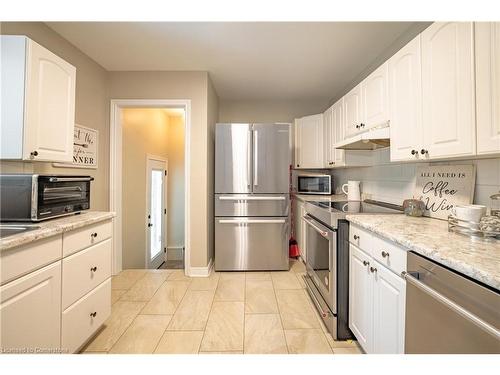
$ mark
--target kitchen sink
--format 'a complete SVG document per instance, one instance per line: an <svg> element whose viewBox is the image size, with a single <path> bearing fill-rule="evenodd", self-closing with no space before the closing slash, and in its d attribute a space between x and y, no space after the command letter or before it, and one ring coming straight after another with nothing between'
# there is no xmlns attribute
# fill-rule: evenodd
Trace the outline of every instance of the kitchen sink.
<svg viewBox="0 0 500 375"><path fill-rule="evenodd" d="M0 238L2 238L21 233L37 229L41 228L40 227L36 225L24 224L0 224Z"/></svg>

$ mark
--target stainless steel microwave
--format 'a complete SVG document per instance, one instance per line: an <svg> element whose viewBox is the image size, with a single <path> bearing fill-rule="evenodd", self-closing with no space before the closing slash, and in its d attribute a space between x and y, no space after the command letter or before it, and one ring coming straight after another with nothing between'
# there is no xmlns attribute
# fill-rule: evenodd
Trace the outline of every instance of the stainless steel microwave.
<svg viewBox="0 0 500 375"><path fill-rule="evenodd" d="M77 213L90 208L90 183L94 177L87 176L55 175L22 174L0 174L0 221L40 221L56 217Z"/></svg>
<svg viewBox="0 0 500 375"><path fill-rule="evenodd" d="M311 194L332 195L332 182L331 175L323 174L303 174L297 176L297 192L301 194Z"/></svg>

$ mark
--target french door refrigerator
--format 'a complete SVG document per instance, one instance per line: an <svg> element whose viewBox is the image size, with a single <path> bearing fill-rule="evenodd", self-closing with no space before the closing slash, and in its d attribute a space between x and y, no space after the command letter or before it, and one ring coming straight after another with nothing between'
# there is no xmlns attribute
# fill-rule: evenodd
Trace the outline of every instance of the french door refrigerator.
<svg viewBox="0 0 500 375"><path fill-rule="evenodd" d="M291 156L290 147L290 124L239 124L217 124L215 134L215 201L214 205L215 215L215 270L220 271L269 270L288 270L288 244L290 229L289 169Z"/></svg>

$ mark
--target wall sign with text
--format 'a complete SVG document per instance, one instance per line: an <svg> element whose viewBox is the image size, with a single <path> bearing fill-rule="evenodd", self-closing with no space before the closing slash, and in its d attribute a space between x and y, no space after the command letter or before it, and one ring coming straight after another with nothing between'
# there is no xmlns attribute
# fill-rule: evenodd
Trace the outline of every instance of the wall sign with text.
<svg viewBox="0 0 500 375"><path fill-rule="evenodd" d="M97 156L98 150L98 131L90 128L75 124L74 130L73 153L73 163L53 163L53 166L57 167L88 168L97 169L98 165L98 160Z"/></svg>
<svg viewBox="0 0 500 375"><path fill-rule="evenodd" d="M442 219L446 219L455 205L467 204L471 204L473 200L475 181L475 165L437 165L435 166L427 166L417 167L416 183L414 197L423 201L426 206L425 216Z"/></svg>

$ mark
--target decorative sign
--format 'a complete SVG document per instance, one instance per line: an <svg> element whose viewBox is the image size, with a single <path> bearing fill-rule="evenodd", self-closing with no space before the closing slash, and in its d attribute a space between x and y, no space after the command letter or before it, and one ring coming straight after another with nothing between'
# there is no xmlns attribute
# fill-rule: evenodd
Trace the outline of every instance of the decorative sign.
<svg viewBox="0 0 500 375"><path fill-rule="evenodd" d="M63 163L53 163L54 166L59 167L86 168L97 169L98 137L98 131L90 128L75 124L74 130L73 157L73 163L69 164Z"/></svg>
<svg viewBox="0 0 500 375"><path fill-rule="evenodd" d="M442 219L446 219L455 205L466 204L471 204L473 199L475 182L475 165L438 165L436 166L417 167L417 172L414 198L423 200L426 206L425 216Z"/></svg>

